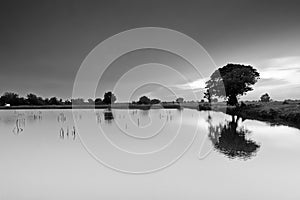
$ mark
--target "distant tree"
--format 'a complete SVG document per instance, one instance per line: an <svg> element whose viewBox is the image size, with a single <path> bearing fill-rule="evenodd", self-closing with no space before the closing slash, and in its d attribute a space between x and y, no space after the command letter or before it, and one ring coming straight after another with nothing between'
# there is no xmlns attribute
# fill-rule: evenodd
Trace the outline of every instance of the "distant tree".
<svg viewBox="0 0 300 200"><path fill-rule="evenodd" d="M161 101L158 99L151 99L150 102L150 104L159 104Z"/></svg>
<svg viewBox="0 0 300 200"><path fill-rule="evenodd" d="M206 82L206 88L209 89L210 94L216 96L221 97L226 99L228 105L238 105L238 101L237 97L245 94L250 91L254 89L250 87L255 84L259 78L259 74L256 69L251 66L247 66L238 64L227 64L227 65L217 70L210 76L210 80Z"/></svg>
<svg viewBox="0 0 300 200"><path fill-rule="evenodd" d="M65 100L64 104L67 105L71 105L73 103L69 100Z"/></svg>
<svg viewBox="0 0 300 200"><path fill-rule="evenodd" d="M37 95L31 93L27 95L27 101L29 105L44 105L45 103L42 97L38 97Z"/></svg>
<svg viewBox="0 0 300 200"><path fill-rule="evenodd" d="M59 99L59 100L55 97L50 98L52 99L47 98L43 99L43 98L36 95L32 93L27 94L25 98L23 97L19 97L19 95L15 93L11 92L5 92L0 98L0 106L4 106L5 104L9 104L13 106L24 105L66 105L70 105L71 103L71 102L67 100L64 103L63 99Z"/></svg>
<svg viewBox="0 0 300 200"><path fill-rule="evenodd" d="M49 105L60 105L60 103L56 97L51 97L49 100Z"/></svg>
<svg viewBox="0 0 300 200"><path fill-rule="evenodd" d="M260 101L263 102L270 102L270 96L266 93L264 94L260 97Z"/></svg>
<svg viewBox="0 0 300 200"><path fill-rule="evenodd" d="M44 104L47 105L49 105L49 98L45 98L44 100Z"/></svg>
<svg viewBox="0 0 300 200"><path fill-rule="evenodd" d="M185 98L180 97L176 99L176 102L179 103L183 103L184 99Z"/></svg>
<svg viewBox="0 0 300 200"><path fill-rule="evenodd" d="M103 103L106 104L111 104L115 102L116 101L116 97L113 93L109 91L110 92L106 92L104 95Z"/></svg>
<svg viewBox="0 0 300 200"><path fill-rule="evenodd" d="M19 95L15 93L11 92L7 92L5 93L0 98L0 102L2 106L6 104L9 104L13 106L19 105Z"/></svg>
<svg viewBox="0 0 300 200"><path fill-rule="evenodd" d="M204 93L204 98L206 98L207 99L209 103L211 103L211 99L212 97L210 92L208 88Z"/></svg>
<svg viewBox="0 0 300 200"><path fill-rule="evenodd" d="M38 97L38 101L39 105L45 105L45 102L43 98L42 97Z"/></svg>
<svg viewBox="0 0 300 200"><path fill-rule="evenodd" d="M95 104L94 100L92 99L88 99L88 104L92 104L91 105Z"/></svg>
<svg viewBox="0 0 300 200"><path fill-rule="evenodd" d="M205 102L204 99L200 99L202 100L199 102L204 103Z"/></svg>
<svg viewBox="0 0 300 200"><path fill-rule="evenodd" d="M98 105L104 104L103 103L103 102L101 98L96 98L95 100L95 104Z"/></svg>
<svg viewBox="0 0 300 200"><path fill-rule="evenodd" d="M84 99L82 98L79 98L75 99L71 99L72 104L75 105L83 105L84 103Z"/></svg>
<svg viewBox="0 0 300 200"><path fill-rule="evenodd" d="M28 105L28 103L27 99L26 99L23 97L19 97L18 101L18 105Z"/></svg>
<svg viewBox="0 0 300 200"><path fill-rule="evenodd" d="M144 96L140 97L140 98L138 102L138 104L150 104L151 101L150 98L146 97L147 96Z"/></svg>

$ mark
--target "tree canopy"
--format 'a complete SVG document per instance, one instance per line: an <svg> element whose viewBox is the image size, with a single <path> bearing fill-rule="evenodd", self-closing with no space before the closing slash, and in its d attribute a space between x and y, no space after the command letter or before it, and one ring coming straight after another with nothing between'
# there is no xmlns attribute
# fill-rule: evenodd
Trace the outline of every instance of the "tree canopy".
<svg viewBox="0 0 300 200"><path fill-rule="evenodd" d="M206 81L206 87L211 95L211 96L215 96L227 99L226 100L229 105L237 105L238 103L237 97L245 94L249 91L254 90L251 86L255 84L259 78L259 73L256 69L249 65L233 64L227 64L226 66L222 67L217 70L210 76L210 80Z"/></svg>

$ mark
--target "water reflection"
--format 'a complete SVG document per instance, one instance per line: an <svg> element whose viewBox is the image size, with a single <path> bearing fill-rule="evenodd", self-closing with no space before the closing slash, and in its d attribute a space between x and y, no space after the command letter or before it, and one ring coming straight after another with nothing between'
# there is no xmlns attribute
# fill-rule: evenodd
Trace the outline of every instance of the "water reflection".
<svg viewBox="0 0 300 200"><path fill-rule="evenodd" d="M65 139L70 138L74 140L76 139L76 130L74 124L70 129L68 124L66 127L65 123L67 122L67 116L63 113L59 113L59 115L57 117L57 121L61 126L59 131L59 135L60 139Z"/></svg>
<svg viewBox="0 0 300 200"><path fill-rule="evenodd" d="M101 116L99 112L97 112L96 115L97 123L100 124L101 124L102 121Z"/></svg>
<svg viewBox="0 0 300 200"><path fill-rule="evenodd" d="M209 137L213 144L215 149L219 152L232 159L237 158L245 160L249 159L255 156L260 147L256 142L245 137L251 132L244 127L238 127L238 123L241 118L233 116L231 121L226 121L225 124L221 124L214 126L211 122L212 118L209 114L207 122L209 123Z"/></svg>
<svg viewBox="0 0 300 200"><path fill-rule="evenodd" d="M27 121L30 123L34 123L42 120L43 113L41 111L35 112L31 111L33 112L28 113L27 116ZM24 112L23 114L25 115Z"/></svg>
<svg viewBox="0 0 300 200"><path fill-rule="evenodd" d="M12 188L16 191L21 191L23 199L33 199L38 196L43 197L48 197L47 188L53 189L53 196L60 196L62 191L71 191L66 195L71 199L80 199L84 196L89 197L96 196L101 198L111 195L111 191L119 191L115 198L128 195L129 190L138 196L131 199L137 199L141 196L151 196L154 190L147 186L158 184L156 188L161 191L176 188L181 188L183 194L188 194L187 199L218 199L221 195L226 199L235 200L246 194L248 199L255 199L261 196L266 187L270 185L270 181L274 182L272 192L265 194L266 199L281 200L283 196L287 199L299 199L300 193L297 189L300 183L299 163L300 151L300 130L284 126L278 126L272 127L266 123L253 120L247 120L243 123L239 120L223 114L210 111L211 116L208 120L210 127L209 133L206 122L208 111L199 113L202 130L199 134L209 135L216 148L217 152L212 154L204 161L197 160L196 154L198 149L196 142L180 161L160 172L135 177L110 170L95 162L84 149L79 140L79 130L73 128L75 122L84 124L89 120L95 120L94 111L74 110L74 119L72 110L46 110L40 115L38 111L17 111L5 110L0 113L1 120L0 125L1 191L7 192L6 199L15 199L19 197L10 192ZM112 110L114 117L111 124L105 124L104 114L105 110L96 111L104 131L109 131L108 138L121 147L128 147L127 150L144 152L162 147L173 138L179 124L188 127L196 126L195 121L198 111L186 109L181 111L173 110L149 110L153 120L148 132L140 131L135 124L139 117L142 127L146 121L139 110L117 110ZM139 136L149 136L153 129L162 126L167 118L173 121L166 125L163 134L153 138L152 143L146 143L146 140L135 140L124 135L116 126L114 120L119 122L122 128L128 126L128 133L133 133ZM114 154L104 147L104 154L113 158ZM239 158L244 157L253 158L248 162L240 162ZM12 129L19 130L19 137L15 136ZM228 161L224 154L236 159ZM251 141L249 142L248 130L251 130ZM82 195L75 192L80 190L85 189ZM264 144L263 149L256 144ZM240 132L241 126L247 127ZM122 162L123 157L115 162ZM38 116L43 116L40 122ZM143 181L144 176L149 179ZM33 124L32 119L37 119ZM90 131L88 126L85 131ZM104 144L99 140L99 145ZM177 195L179 199L183 195Z"/></svg>
<svg viewBox="0 0 300 200"><path fill-rule="evenodd" d="M109 122L114 119L114 118L113 114L111 110L108 110L104 112L104 119L108 121Z"/></svg>
<svg viewBox="0 0 300 200"><path fill-rule="evenodd" d="M72 127L70 130L69 127L65 128L61 127L60 132L59 130L59 135L61 139L70 138L74 140L76 139L76 131L75 126L72 126Z"/></svg>
<svg viewBox="0 0 300 200"><path fill-rule="evenodd" d="M25 118L19 118L19 116L16 120L15 127L13 129L13 133L16 135L18 135L24 131L25 125Z"/></svg>
<svg viewBox="0 0 300 200"><path fill-rule="evenodd" d="M61 121L62 123L66 122L67 119L64 113L60 113L57 118L57 120L60 124Z"/></svg>

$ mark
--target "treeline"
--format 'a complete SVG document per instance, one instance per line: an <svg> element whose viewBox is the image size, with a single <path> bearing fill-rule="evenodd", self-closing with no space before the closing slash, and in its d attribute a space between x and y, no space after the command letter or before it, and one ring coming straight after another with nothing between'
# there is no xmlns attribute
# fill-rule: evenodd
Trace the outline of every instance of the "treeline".
<svg viewBox="0 0 300 200"><path fill-rule="evenodd" d="M5 92L0 98L0 106L32 106L55 105L106 105L114 103L117 99L115 95L111 92L109 91L104 94L103 98L89 99L86 101L85 99L81 98L66 100L56 98L58 97L44 98L42 97L32 93L26 95L26 97L22 97L17 94L18 93L10 92ZM195 103L195 101L190 101L186 102L182 97L180 97L171 102L162 102L161 100L157 99L150 99L150 98L146 96L141 96L138 101L133 101L130 103L135 104L141 104L145 105L160 104L171 103L175 104L188 103ZM204 100L201 100L202 103L204 103Z"/></svg>
<svg viewBox="0 0 300 200"><path fill-rule="evenodd" d="M95 105L102 105L114 103L116 100L116 96L111 92L106 92L104 95L103 99L99 98L94 99L89 99L86 101L82 98L73 99L69 100L58 99L57 97L45 98L39 96L31 93L26 95L26 97L20 97L19 94L12 92L5 92L0 98L0 106L16 106L33 105L37 106L48 105L88 105L88 104Z"/></svg>

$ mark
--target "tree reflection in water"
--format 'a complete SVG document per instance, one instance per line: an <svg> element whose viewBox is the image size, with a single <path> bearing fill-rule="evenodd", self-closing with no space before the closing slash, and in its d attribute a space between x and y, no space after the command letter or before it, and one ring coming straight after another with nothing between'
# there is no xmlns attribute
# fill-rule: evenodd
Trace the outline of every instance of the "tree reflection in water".
<svg viewBox="0 0 300 200"><path fill-rule="evenodd" d="M114 116L111 110L109 108L108 110L104 112L104 118L106 122L111 123L111 122L114 118Z"/></svg>
<svg viewBox="0 0 300 200"><path fill-rule="evenodd" d="M256 155L256 153L260 147L256 142L246 138L246 135L251 132L244 127L238 127L238 122L240 118L232 116L232 121L227 121L226 124L221 124L214 126L211 122L211 118L210 114L208 118L209 128L209 137L213 144L215 149L219 152L223 153L226 156L232 159L237 158L245 160L249 159Z"/></svg>

